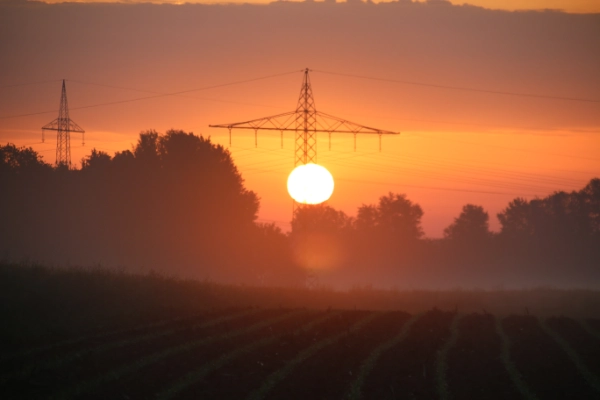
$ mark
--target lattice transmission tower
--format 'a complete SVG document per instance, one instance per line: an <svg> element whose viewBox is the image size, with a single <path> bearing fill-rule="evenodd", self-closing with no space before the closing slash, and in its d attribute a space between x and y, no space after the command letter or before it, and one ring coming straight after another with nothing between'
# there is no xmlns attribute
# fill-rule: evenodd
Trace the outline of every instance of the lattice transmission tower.
<svg viewBox="0 0 600 400"><path fill-rule="evenodd" d="M243 122L224 124L209 125L209 127L220 128L225 128L229 130L229 142L231 146L231 133L233 129L249 129L255 131L255 147L257 143L257 134L259 130L279 131L281 136L281 144L283 148L283 133L290 131L295 133L295 149L294 166L317 162L317 133L327 133L329 137L329 148L331 148L331 133L338 133L354 134L354 150L356 150L356 134L377 134L379 138L379 147L381 151L381 137L385 134L399 134L399 132L394 132L368 127L340 118L316 110L314 98L309 76L309 69L305 68L302 85L296 109L293 111Z"/></svg>
<svg viewBox="0 0 600 400"><path fill-rule="evenodd" d="M65 80L62 81L62 90L58 118L42 127L42 142L45 141L45 130L57 131L56 161L55 162L56 166L64 165L70 169L71 165L70 136L70 132L82 133L82 145L85 144L83 135L85 131L70 119L66 91Z"/></svg>

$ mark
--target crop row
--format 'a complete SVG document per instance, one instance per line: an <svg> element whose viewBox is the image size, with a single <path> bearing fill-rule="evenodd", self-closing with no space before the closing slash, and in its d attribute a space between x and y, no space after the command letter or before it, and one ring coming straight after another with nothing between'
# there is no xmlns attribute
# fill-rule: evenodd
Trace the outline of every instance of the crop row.
<svg viewBox="0 0 600 400"><path fill-rule="evenodd" d="M247 309L215 312L158 322L131 329L99 333L2 355L0 359L0 398L104 399L108 398L157 399L219 398L224 399L321 399L470 398L505 399L600 398L600 322L596 320L581 321L562 317L545 319L514 315L501 319L489 314L460 314L435 310L412 316L403 312L329 311L273 309L269 310Z"/></svg>

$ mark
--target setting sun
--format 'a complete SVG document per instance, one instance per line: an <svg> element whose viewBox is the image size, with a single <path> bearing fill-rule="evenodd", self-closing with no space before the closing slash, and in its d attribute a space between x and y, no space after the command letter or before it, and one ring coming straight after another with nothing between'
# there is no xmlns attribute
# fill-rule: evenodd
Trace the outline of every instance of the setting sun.
<svg viewBox="0 0 600 400"><path fill-rule="evenodd" d="M309 164L298 166L290 173L287 183L288 191L291 197L299 203L306 204L319 204L329 199L333 192L334 186L334 181L332 175L325 167L315 164L309 163Z"/></svg>

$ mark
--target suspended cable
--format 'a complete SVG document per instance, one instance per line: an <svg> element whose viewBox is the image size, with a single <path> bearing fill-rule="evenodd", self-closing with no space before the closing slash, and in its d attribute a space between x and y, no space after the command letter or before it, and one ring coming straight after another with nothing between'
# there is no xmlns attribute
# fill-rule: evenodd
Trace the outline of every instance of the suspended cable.
<svg viewBox="0 0 600 400"><path fill-rule="evenodd" d="M473 145L487 146L492 147L500 148L510 150L547 155L558 156L562 157L580 159L594 161L600 161L600 158L585 157L579 156L554 153L539 152L534 150L517 148L502 146L501 145L477 143L465 141L459 139L445 138L447 137L434 138L430 136L419 133L412 133L416 136L420 136L432 139L439 139L461 143Z"/></svg>
<svg viewBox="0 0 600 400"><path fill-rule="evenodd" d="M191 96L187 96L178 94L172 94L161 92L140 89L128 87L124 87L104 84L74 80L68 80L66 81L80 84L96 86L109 88L122 90L133 91L143 93L148 93L157 95L172 96L195 99L197 100L219 102L224 103L244 105L251 106L258 106L267 108L282 109L283 107L278 106L259 104L218 99Z"/></svg>
<svg viewBox="0 0 600 400"><path fill-rule="evenodd" d="M512 96L549 99L555 100L600 103L600 100L592 99L548 95L527 93L513 92L464 87L447 85L435 84L413 81L374 77L368 76L334 72L314 69L312 71L325 74L341 76L354 78L386 82L403 84L453 90L465 91L492 94Z"/></svg>
<svg viewBox="0 0 600 400"><path fill-rule="evenodd" d="M138 101L178 95L194 92L241 84L287 75L299 72L300 71L291 71L288 72L276 74L249 79L214 85L168 93L155 94L147 96L124 100L115 101L70 108L70 110L79 110L105 106L129 103ZM0 116L0 119L5 119L32 116L56 112L56 110L39 112L16 115Z"/></svg>
<svg viewBox="0 0 600 400"><path fill-rule="evenodd" d="M436 190L458 192L464 192L486 194L496 195L515 196L523 196L523 193L516 193L502 192L488 191L476 190L464 189L446 188L444 187L426 186L386 182L365 181L341 178L336 178L336 180L358 183L365 184L381 185L401 187L410 187L415 188ZM535 196L544 192L540 191L540 192L528 194L530 196Z"/></svg>
<svg viewBox="0 0 600 400"><path fill-rule="evenodd" d="M424 161L417 157L405 156L397 156L375 152L368 153L342 152L335 151L334 154L327 152L321 154L321 159L328 163L364 170L364 169L391 174L396 174L400 172L429 177L433 174L433 179L438 179L442 176L453 181L481 185L509 188L531 189L532 184L539 184L534 186L544 191L553 190L558 186L568 186L574 189L580 187L583 183L576 179L550 177L546 175L514 171L503 169L467 165L463 163L431 161ZM246 173L261 169L258 165L275 165L287 166L288 162L270 159L252 162L248 164L240 163L240 168ZM403 163L392 165L361 161L353 163L348 160L359 157L376 157ZM499 180L474 177L473 174L490 176ZM426 167L425 169L406 168L405 164ZM278 150L264 149L275 155ZM443 173L447 171L454 172L462 175ZM540 183L552 186L551 187L539 186ZM350 154L346 157L340 157L339 154ZM465 178L462 174L469 174ZM246 157L252 156L246 153ZM266 153L262 152L261 157Z"/></svg>
<svg viewBox="0 0 600 400"><path fill-rule="evenodd" d="M16 84L12 84L8 85L0 86L0 90L3 89L17 87L28 86L41 84L54 83L63 81L61 80L48 80L46 81L41 81L24 83Z"/></svg>

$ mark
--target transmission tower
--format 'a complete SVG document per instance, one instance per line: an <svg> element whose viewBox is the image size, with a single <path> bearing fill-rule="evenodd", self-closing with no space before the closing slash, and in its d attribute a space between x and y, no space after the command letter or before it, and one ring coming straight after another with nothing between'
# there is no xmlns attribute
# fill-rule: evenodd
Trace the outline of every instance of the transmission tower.
<svg viewBox="0 0 600 400"><path fill-rule="evenodd" d="M85 131L70 119L69 115L66 91L65 80L62 81L62 90L58 118L42 127L42 142L45 142L45 131L48 130L57 131L56 161L55 162L56 166L64 165L68 168L71 168L70 136L70 132L82 133L82 145L85 144L83 135Z"/></svg>
<svg viewBox="0 0 600 400"><path fill-rule="evenodd" d="M294 111L242 122L226 124L210 125L208 127L225 128L229 129L229 142L231 146L231 133L233 129L249 129L255 131L255 147L257 143L257 134L259 130L279 131L281 136L281 144L283 148L283 132L291 131L295 133L295 153L294 166L317 162L317 133L327 133L329 137L329 150L331 146L331 133L337 133L354 134L354 150L356 150L356 134L375 134L379 136L379 148L381 152L381 137L385 134L399 134L399 132L394 132L368 127L337 117L317 111L315 105L308 67L304 72L303 80L297 106Z"/></svg>

